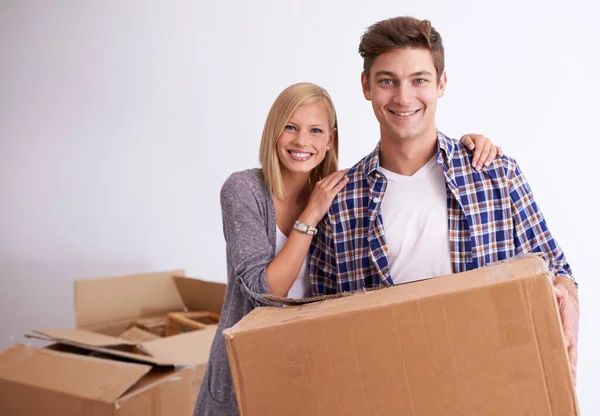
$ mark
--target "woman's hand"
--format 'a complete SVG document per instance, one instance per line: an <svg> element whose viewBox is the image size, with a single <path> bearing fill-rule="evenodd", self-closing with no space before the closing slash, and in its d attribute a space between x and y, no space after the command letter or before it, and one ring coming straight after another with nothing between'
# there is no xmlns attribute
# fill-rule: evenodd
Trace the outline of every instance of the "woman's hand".
<svg viewBox="0 0 600 416"><path fill-rule="evenodd" d="M324 216L330 207L335 196L342 190L349 180L345 175L349 169L344 169L333 173L322 179L316 183L310 196L306 208L300 216L298 220L314 227Z"/></svg>
<svg viewBox="0 0 600 416"><path fill-rule="evenodd" d="M490 139L482 135L476 134L466 134L459 141L474 153L473 156L472 166L479 172L483 166L488 167L496 156L501 157L504 155L500 146L495 146Z"/></svg>

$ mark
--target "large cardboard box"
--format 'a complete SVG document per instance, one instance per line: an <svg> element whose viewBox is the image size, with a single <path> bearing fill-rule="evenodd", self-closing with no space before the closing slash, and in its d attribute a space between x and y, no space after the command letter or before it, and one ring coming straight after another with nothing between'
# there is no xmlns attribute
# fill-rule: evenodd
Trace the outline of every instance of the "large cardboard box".
<svg viewBox="0 0 600 416"><path fill-rule="evenodd" d="M347 415L476 416L515 415L566 416L579 414L550 273L544 261L538 255L521 258L472 271L298 306L257 308L233 327L224 331L240 411L243 416L266 415Z"/></svg>
<svg viewBox="0 0 600 416"><path fill-rule="evenodd" d="M110 360L17 344L0 353L0 414L4 416L29 416L34 415L59 416L149 416L191 415L191 408L189 386L192 379L192 368L157 368L147 365Z"/></svg>
<svg viewBox="0 0 600 416"><path fill-rule="evenodd" d="M35 336L66 346L79 348L119 360L126 360L156 367L188 366L193 368L189 385L189 401L195 402L208 360L210 348L216 332L216 324L204 330L188 332L144 342L131 341L118 337L134 322L142 318L162 316L169 312L180 311L206 311L220 313L223 303L226 285L219 283L209 282L186 277L183 270L166 272L81 280L75 282L74 287L76 329L54 329L34 330Z"/></svg>

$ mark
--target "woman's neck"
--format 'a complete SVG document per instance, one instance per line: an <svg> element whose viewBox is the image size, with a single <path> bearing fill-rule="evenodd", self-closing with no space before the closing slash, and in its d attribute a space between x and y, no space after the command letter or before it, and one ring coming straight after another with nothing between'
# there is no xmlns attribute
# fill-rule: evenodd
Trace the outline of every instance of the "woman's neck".
<svg viewBox="0 0 600 416"><path fill-rule="evenodd" d="M285 199L281 201L288 205L303 205L302 210L307 202L310 195L311 188L308 181L309 177L309 173L292 173L282 172L283 183L286 193Z"/></svg>

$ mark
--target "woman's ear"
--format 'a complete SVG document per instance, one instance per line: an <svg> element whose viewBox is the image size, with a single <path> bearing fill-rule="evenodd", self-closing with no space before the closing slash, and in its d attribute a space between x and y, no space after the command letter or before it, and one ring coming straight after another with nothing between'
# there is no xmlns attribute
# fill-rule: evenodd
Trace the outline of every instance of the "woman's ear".
<svg viewBox="0 0 600 416"><path fill-rule="evenodd" d="M327 144L327 150L331 150L330 149L334 143L335 140L337 135L337 128L333 127L330 131L329 134L329 138Z"/></svg>

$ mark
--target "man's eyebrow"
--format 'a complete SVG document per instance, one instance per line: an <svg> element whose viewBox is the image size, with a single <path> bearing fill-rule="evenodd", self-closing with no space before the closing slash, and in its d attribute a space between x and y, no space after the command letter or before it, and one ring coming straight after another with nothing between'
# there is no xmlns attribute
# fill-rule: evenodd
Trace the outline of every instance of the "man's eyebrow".
<svg viewBox="0 0 600 416"><path fill-rule="evenodd" d="M383 76L396 77L398 76L394 73L394 72L386 70L382 70L375 73L375 77ZM418 71L414 73L411 74L410 77L421 76L434 76L431 72L423 70L424 71Z"/></svg>
<svg viewBox="0 0 600 416"><path fill-rule="evenodd" d="M433 76L433 74L431 72L427 71L419 71L412 74L410 75L413 76Z"/></svg>
<svg viewBox="0 0 600 416"><path fill-rule="evenodd" d="M382 76L386 76L395 77L396 75L395 73L391 71L382 70L375 73L375 77Z"/></svg>

